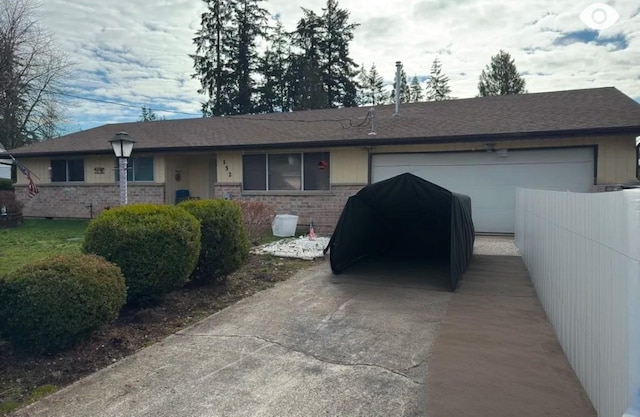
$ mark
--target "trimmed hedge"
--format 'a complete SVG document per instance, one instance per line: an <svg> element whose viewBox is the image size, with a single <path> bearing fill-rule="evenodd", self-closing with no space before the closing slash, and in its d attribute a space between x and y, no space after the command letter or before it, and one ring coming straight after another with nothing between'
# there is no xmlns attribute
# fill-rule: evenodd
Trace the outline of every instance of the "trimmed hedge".
<svg viewBox="0 0 640 417"><path fill-rule="evenodd" d="M0 178L0 190L13 191L15 190L14 184L12 180L3 178Z"/></svg>
<svg viewBox="0 0 640 417"><path fill-rule="evenodd" d="M16 199L14 190L0 188L0 210L3 206L6 210L6 214L0 217L0 227L15 227L18 223L22 222L22 214L23 204Z"/></svg>
<svg viewBox="0 0 640 417"><path fill-rule="evenodd" d="M97 256L77 254L49 257L17 269L0 280L0 333L18 349L39 353L53 353L69 347L103 325L116 319L126 299L126 289L120 268Z"/></svg>
<svg viewBox="0 0 640 417"><path fill-rule="evenodd" d="M137 204L115 208L105 211L89 223L85 233L83 252L97 254L121 267L128 289L128 302L135 304L146 304L154 301L160 296L172 290L182 287L188 280L195 267L200 251L200 225L197 219L186 211L175 206L148 204Z"/></svg>
<svg viewBox="0 0 640 417"><path fill-rule="evenodd" d="M193 214L200 222L202 235L201 242L201 250L197 266L193 274L195 279L205 283L210 283L229 274L239 268L248 257L249 249L249 244L243 223L242 211L236 202L218 199L210 200L190 200L182 202L178 206Z"/></svg>

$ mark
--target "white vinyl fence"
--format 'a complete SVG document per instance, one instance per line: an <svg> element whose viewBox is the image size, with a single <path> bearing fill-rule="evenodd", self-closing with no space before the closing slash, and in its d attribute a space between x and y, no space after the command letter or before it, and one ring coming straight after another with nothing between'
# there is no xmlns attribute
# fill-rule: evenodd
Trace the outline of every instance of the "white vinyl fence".
<svg viewBox="0 0 640 417"><path fill-rule="evenodd" d="M567 356L600 417L622 417L640 383L640 190L585 194L524 189L518 189L516 199L516 243L527 267L539 298Z"/></svg>

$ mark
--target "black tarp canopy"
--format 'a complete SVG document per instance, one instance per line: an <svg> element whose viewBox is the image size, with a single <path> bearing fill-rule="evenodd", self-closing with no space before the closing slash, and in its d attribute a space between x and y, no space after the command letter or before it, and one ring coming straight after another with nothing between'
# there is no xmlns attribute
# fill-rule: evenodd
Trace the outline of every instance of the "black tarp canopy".
<svg viewBox="0 0 640 417"><path fill-rule="evenodd" d="M409 173L406 173L365 187L347 201L325 252L330 250L330 260L332 271L337 274L362 259L390 254L431 259L447 262L449 266L450 287L453 292L456 288L460 277L465 271L471 260L475 235L471 212L471 198L465 195L457 194Z"/></svg>

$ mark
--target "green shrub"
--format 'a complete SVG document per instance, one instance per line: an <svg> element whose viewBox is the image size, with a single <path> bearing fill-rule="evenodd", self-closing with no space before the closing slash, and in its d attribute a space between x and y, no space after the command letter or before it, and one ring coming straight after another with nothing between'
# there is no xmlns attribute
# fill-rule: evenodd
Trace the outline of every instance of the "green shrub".
<svg viewBox="0 0 640 417"><path fill-rule="evenodd" d="M200 249L200 225L197 219L186 211L175 206L148 204L138 204L114 208L105 211L89 223L85 233L83 252L97 254L118 265L122 270L128 289L128 302L136 304L151 303L161 295L184 285L188 280L195 267Z"/></svg>
<svg viewBox="0 0 640 417"><path fill-rule="evenodd" d="M94 330L116 318L126 299L126 289L120 268L97 256L77 254L78 255L63 255L46 258L14 270L0 280L0 331L5 339L9 340L16 348L39 353L52 353L66 348L88 335Z"/></svg>
<svg viewBox="0 0 640 417"><path fill-rule="evenodd" d="M0 178L0 190L10 191L14 191L15 189L14 185L12 180L8 179Z"/></svg>
<svg viewBox="0 0 640 417"><path fill-rule="evenodd" d="M239 206L235 202L218 199L212 200L191 200L180 203L179 206L191 213L200 221L202 234L200 255L197 266L193 274L195 279L207 283L212 282L227 275L237 269L248 258L249 245L243 224L242 213Z"/></svg>
<svg viewBox="0 0 640 417"><path fill-rule="evenodd" d="M0 189L0 211L4 208L3 213L5 214L0 214L0 227L15 227L18 223L22 222L23 215L22 214L23 204L16 200L14 191Z"/></svg>

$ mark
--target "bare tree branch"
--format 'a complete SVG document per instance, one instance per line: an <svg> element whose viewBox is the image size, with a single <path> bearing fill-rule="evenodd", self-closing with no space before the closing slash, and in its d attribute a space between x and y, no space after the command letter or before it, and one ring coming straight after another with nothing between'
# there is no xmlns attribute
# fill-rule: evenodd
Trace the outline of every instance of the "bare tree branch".
<svg viewBox="0 0 640 417"><path fill-rule="evenodd" d="M62 80L66 78L71 64L68 59L56 46L51 36L43 30L34 17L38 4L30 0L3 0L0 6L0 142L7 149L15 148L35 141L46 140L56 135L57 130L56 125L61 120L62 106L58 91Z"/></svg>

